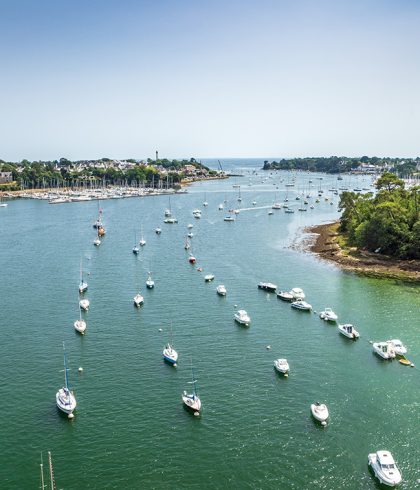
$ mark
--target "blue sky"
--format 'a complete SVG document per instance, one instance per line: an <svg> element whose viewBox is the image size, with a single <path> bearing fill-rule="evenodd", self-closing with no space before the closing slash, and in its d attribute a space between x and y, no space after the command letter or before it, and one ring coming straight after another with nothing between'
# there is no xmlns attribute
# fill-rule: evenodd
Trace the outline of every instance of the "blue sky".
<svg viewBox="0 0 420 490"><path fill-rule="evenodd" d="M153 157L156 149L165 157L249 157L333 155L419 156L420 149L420 2L404 0L305 1L301 0L194 0L117 0L0 0L0 157L4 160L115 157Z"/></svg>

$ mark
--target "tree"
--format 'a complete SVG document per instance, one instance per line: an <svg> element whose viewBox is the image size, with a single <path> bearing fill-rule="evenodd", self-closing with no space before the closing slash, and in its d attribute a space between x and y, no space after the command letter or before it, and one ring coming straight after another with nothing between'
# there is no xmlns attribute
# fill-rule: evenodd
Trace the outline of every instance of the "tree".
<svg viewBox="0 0 420 490"><path fill-rule="evenodd" d="M380 190L385 189L389 192L397 188L404 189L404 182L400 179L394 174L389 172L385 172L380 176L375 185L376 189Z"/></svg>

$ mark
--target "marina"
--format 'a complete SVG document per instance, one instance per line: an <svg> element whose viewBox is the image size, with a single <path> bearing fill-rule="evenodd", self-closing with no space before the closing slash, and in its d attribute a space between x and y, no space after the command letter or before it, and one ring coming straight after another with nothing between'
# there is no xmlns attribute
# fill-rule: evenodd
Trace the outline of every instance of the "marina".
<svg viewBox="0 0 420 490"><path fill-rule="evenodd" d="M13 326L16 335L6 337L0 348L0 365L6 382L3 394L3 408L9 421L0 430L4 446L4 464L0 470L1 481L13 489L36 487L38 454L47 447L54 455L54 468L59 488L81 487L77 468L84 467L91 488L137 487L139 482L146 488L164 487L168 478L179 488L192 464L196 471L187 474L192 486L206 479L209 488L217 488L230 479L253 482L256 488L344 488L376 489L376 484L368 470L367 456L384 447L392 453L404 478L400 488L409 488L418 477L419 448L416 435L418 370L379 358L369 341L392 342L407 349L407 356L415 365L420 363L417 327L420 298L416 286L347 274L297 247L305 227L338 218L337 208L322 200L306 213L267 215L276 191L279 202L284 200L289 172L253 173L245 167L241 172L252 185L241 188L241 203L248 212L239 212L233 224L226 224L218 208L226 194L228 202L236 201L238 193L231 180L195 183L186 194L172 195L170 207L179 224L154 232L164 221L169 198L108 200L102 203L101 221L106 231L100 247L92 247L92 223L97 215L97 202L76 202L69 206L49 206L45 200L13 200L0 218L0 265L9 281L0 283L4 323ZM62 380L62 341L71 363L71 386L78 400L72 421L59 415L53 397ZM362 338L354 343L337 333L337 326L318 317L327 305L344 321L356 325ZM312 305L312 312L301 314L269 292L276 286L279 292L291 292L292 299L303 298ZM186 249L186 230L194 209L201 207L201 218L194 222L194 264ZM89 283L89 311L78 312L75 307L76 286ZM329 418L325 428L311 416L310 408L316 399L328 406ZM22 292L24 287L33 291L25 306L32 315L23 317L10 291ZM307 181L318 175L295 173L296 187L287 189L291 201ZM148 245L132 254L134 231L142 229ZM73 326L76 314L89 325L84 336L76 334ZM216 284L206 285L205 277L216 277L230 294L215 294ZM246 329L234 320L237 311L245 309L251 321ZM293 369L287 378L272 366L274 358L282 356L278 367L286 372L283 356ZM353 187L366 187L363 177L345 177ZM333 188L337 177L324 175L322 188ZM32 248L16 245L20 236L31 236ZM141 308L133 307L133 297L141 287ZM21 470L27 461L33 461L34 475ZM31 412L24 408L23 395L32 397ZM162 350L172 345L171 322L174 328L176 351ZM152 280L150 263L156 288L147 287L146 281ZM194 388L199 380L199 406ZM239 465L226 464L227 455ZM193 401L193 411L182 409ZM244 359L252 369L244 370Z"/></svg>

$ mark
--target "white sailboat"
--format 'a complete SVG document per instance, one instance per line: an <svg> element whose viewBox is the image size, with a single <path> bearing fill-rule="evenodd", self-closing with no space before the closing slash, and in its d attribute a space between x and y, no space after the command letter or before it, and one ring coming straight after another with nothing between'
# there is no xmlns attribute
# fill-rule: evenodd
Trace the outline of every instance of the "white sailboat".
<svg viewBox="0 0 420 490"><path fill-rule="evenodd" d="M70 419L74 417L73 412L76 408L77 403L75 397L73 393L69 388L68 375L68 371L66 355L64 342L63 341L64 359L65 386L61 387L56 394L56 405L62 412L67 414Z"/></svg>
<svg viewBox="0 0 420 490"><path fill-rule="evenodd" d="M188 383L191 384L193 388L192 393L188 393L185 390L182 395L182 401L186 407L194 412L194 415L199 415L201 408L201 402L200 398L198 394L197 385L197 381L194 376L194 372L192 363L192 359L191 361L192 381Z"/></svg>
<svg viewBox="0 0 420 490"><path fill-rule="evenodd" d="M146 286L149 290L150 289L154 288L155 283L154 282L151 275L151 274L150 270L148 273L148 277L146 281Z"/></svg>
<svg viewBox="0 0 420 490"><path fill-rule="evenodd" d="M170 334L171 332L170 338L170 342L168 342L165 346L163 350L163 357L165 361L175 366L177 365L178 354L176 350L173 348L172 331L172 323L171 321Z"/></svg>
<svg viewBox="0 0 420 490"><path fill-rule="evenodd" d="M80 276L79 289L79 293L81 294L85 292L88 288L88 284L87 283L83 278L83 269L82 260L81 258L80 265Z"/></svg>
<svg viewBox="0 0 420 490"><path fill-rule="evenodd" d="M99 234L99 229L101 228L97 228L97 233L96 237L93 242L94 246L100 246L101 244L101 242Z"/></svg>
<svg viewBox="0 0 420 490"><path fill-rule="evenodd" d="M136 232L135 235L135 240L134 245L132 251L135 255L139 254L140 250L139 246L137 244Z"/></svg>
<svg viewBox="0 0 420 490"><path fill-rule="evenodd" d="M81 312L81 306L79 302L79 320L76 320L74 323L74 327L76 331L83 335L84 335L85 332L87 327L86 322L82 319Z"/></svg>
<svg viewBox="0 0 420 490"><path fill-rule="evenodd" d="M90 303L88 299L81 299L79 302L79 307L85 311L87 311L89 309Z"/></svg>
<svg viewBox="0 0 420 490"><path fill-rule="evenodd" d="M146 245L146 240L144 239L143 232L143 226L141 226L141 238L139 242L139 245L143 247L144 246Z"/></svg>

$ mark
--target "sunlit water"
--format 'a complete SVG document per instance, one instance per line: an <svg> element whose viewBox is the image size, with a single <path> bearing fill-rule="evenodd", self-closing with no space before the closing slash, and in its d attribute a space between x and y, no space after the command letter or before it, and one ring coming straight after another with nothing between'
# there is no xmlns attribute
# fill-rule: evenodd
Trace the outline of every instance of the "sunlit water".
<svg viewBox="0 0 420 490"><path fill-rule="evenodd" d="M171 203L178 225L163 225L163 211L168 205L168 196L105 201L101 203L107 235L98 249L92 245L98 203L92 202L53 205L39 201L14 201L0 211L0 287L2 340L0 345L1 441L0 487L7 489L39 488L39 454L51 449L58 489L153 488L378 489L367 467L367 453L385 448L391 450L403 473L403 489L413 489L420 475L419 423L420 391L418 370L376 358L368 341L400 338L409 348L408 358L420 366L419 316L420 296L416 287L391 281L364 278L344 272L310 254L290 248L305 226L338 218L337 197L327 191L333 185L370 186L370 177L346 178L344 184L332 176L318 180L316 174L297 173L296 185L286 193L296 213L267 212L275 199L285 200L288 173L253 175L248 167L245 177L194 184L187 194L172 197ZM329 305L338 313L340 321L355 323L362 336L356 343L338 334L336 327L322 322L316 314L296 311L273 295L257 290L258 281L272 281L282 289L302 287L316 312ZM58 414L54 395L63 382L62 342L65 341L78 408L73 422ZM83 257L91 309L85 316L88 325L85 337L77 335L72 326L78 315L79 258ZM189 387L192 357L204 410L199 418L193 416L182 407L181 392ZM313 203L320 182L334 206L322 198L312 211L298 212L297 194L310 192ZM328 404L331 419L324 429L311 419L309 404L319 400ZM162 348L169 339L171 321L179 362L176 368L163 364ZM226 213L217 208L227 198L226 208L239 206L235 183L241 183L242 211L233 224L222 221ZM193 223L193 252L197 259L196 267L190 266L184 246L188 223ZM286 356L292 369L289 378L280 377L273 369L273 359ZM247 330L234 323L233 314L237 308L246 308L253 322ZM141 224L147 244L136 257L132 252L135 231L138 239ZM132 299L140 287L146 301L138 311ZM146 290L145 283L149 269L156 283L155 290ZM218 297L214 288L222 282L228 290L226 298ZM193 208L202 208L202 220L192 218ZM214 273L214 283L204 283L204 273ZM158 225L163 229L160 237L153 232Z"/></svg>

